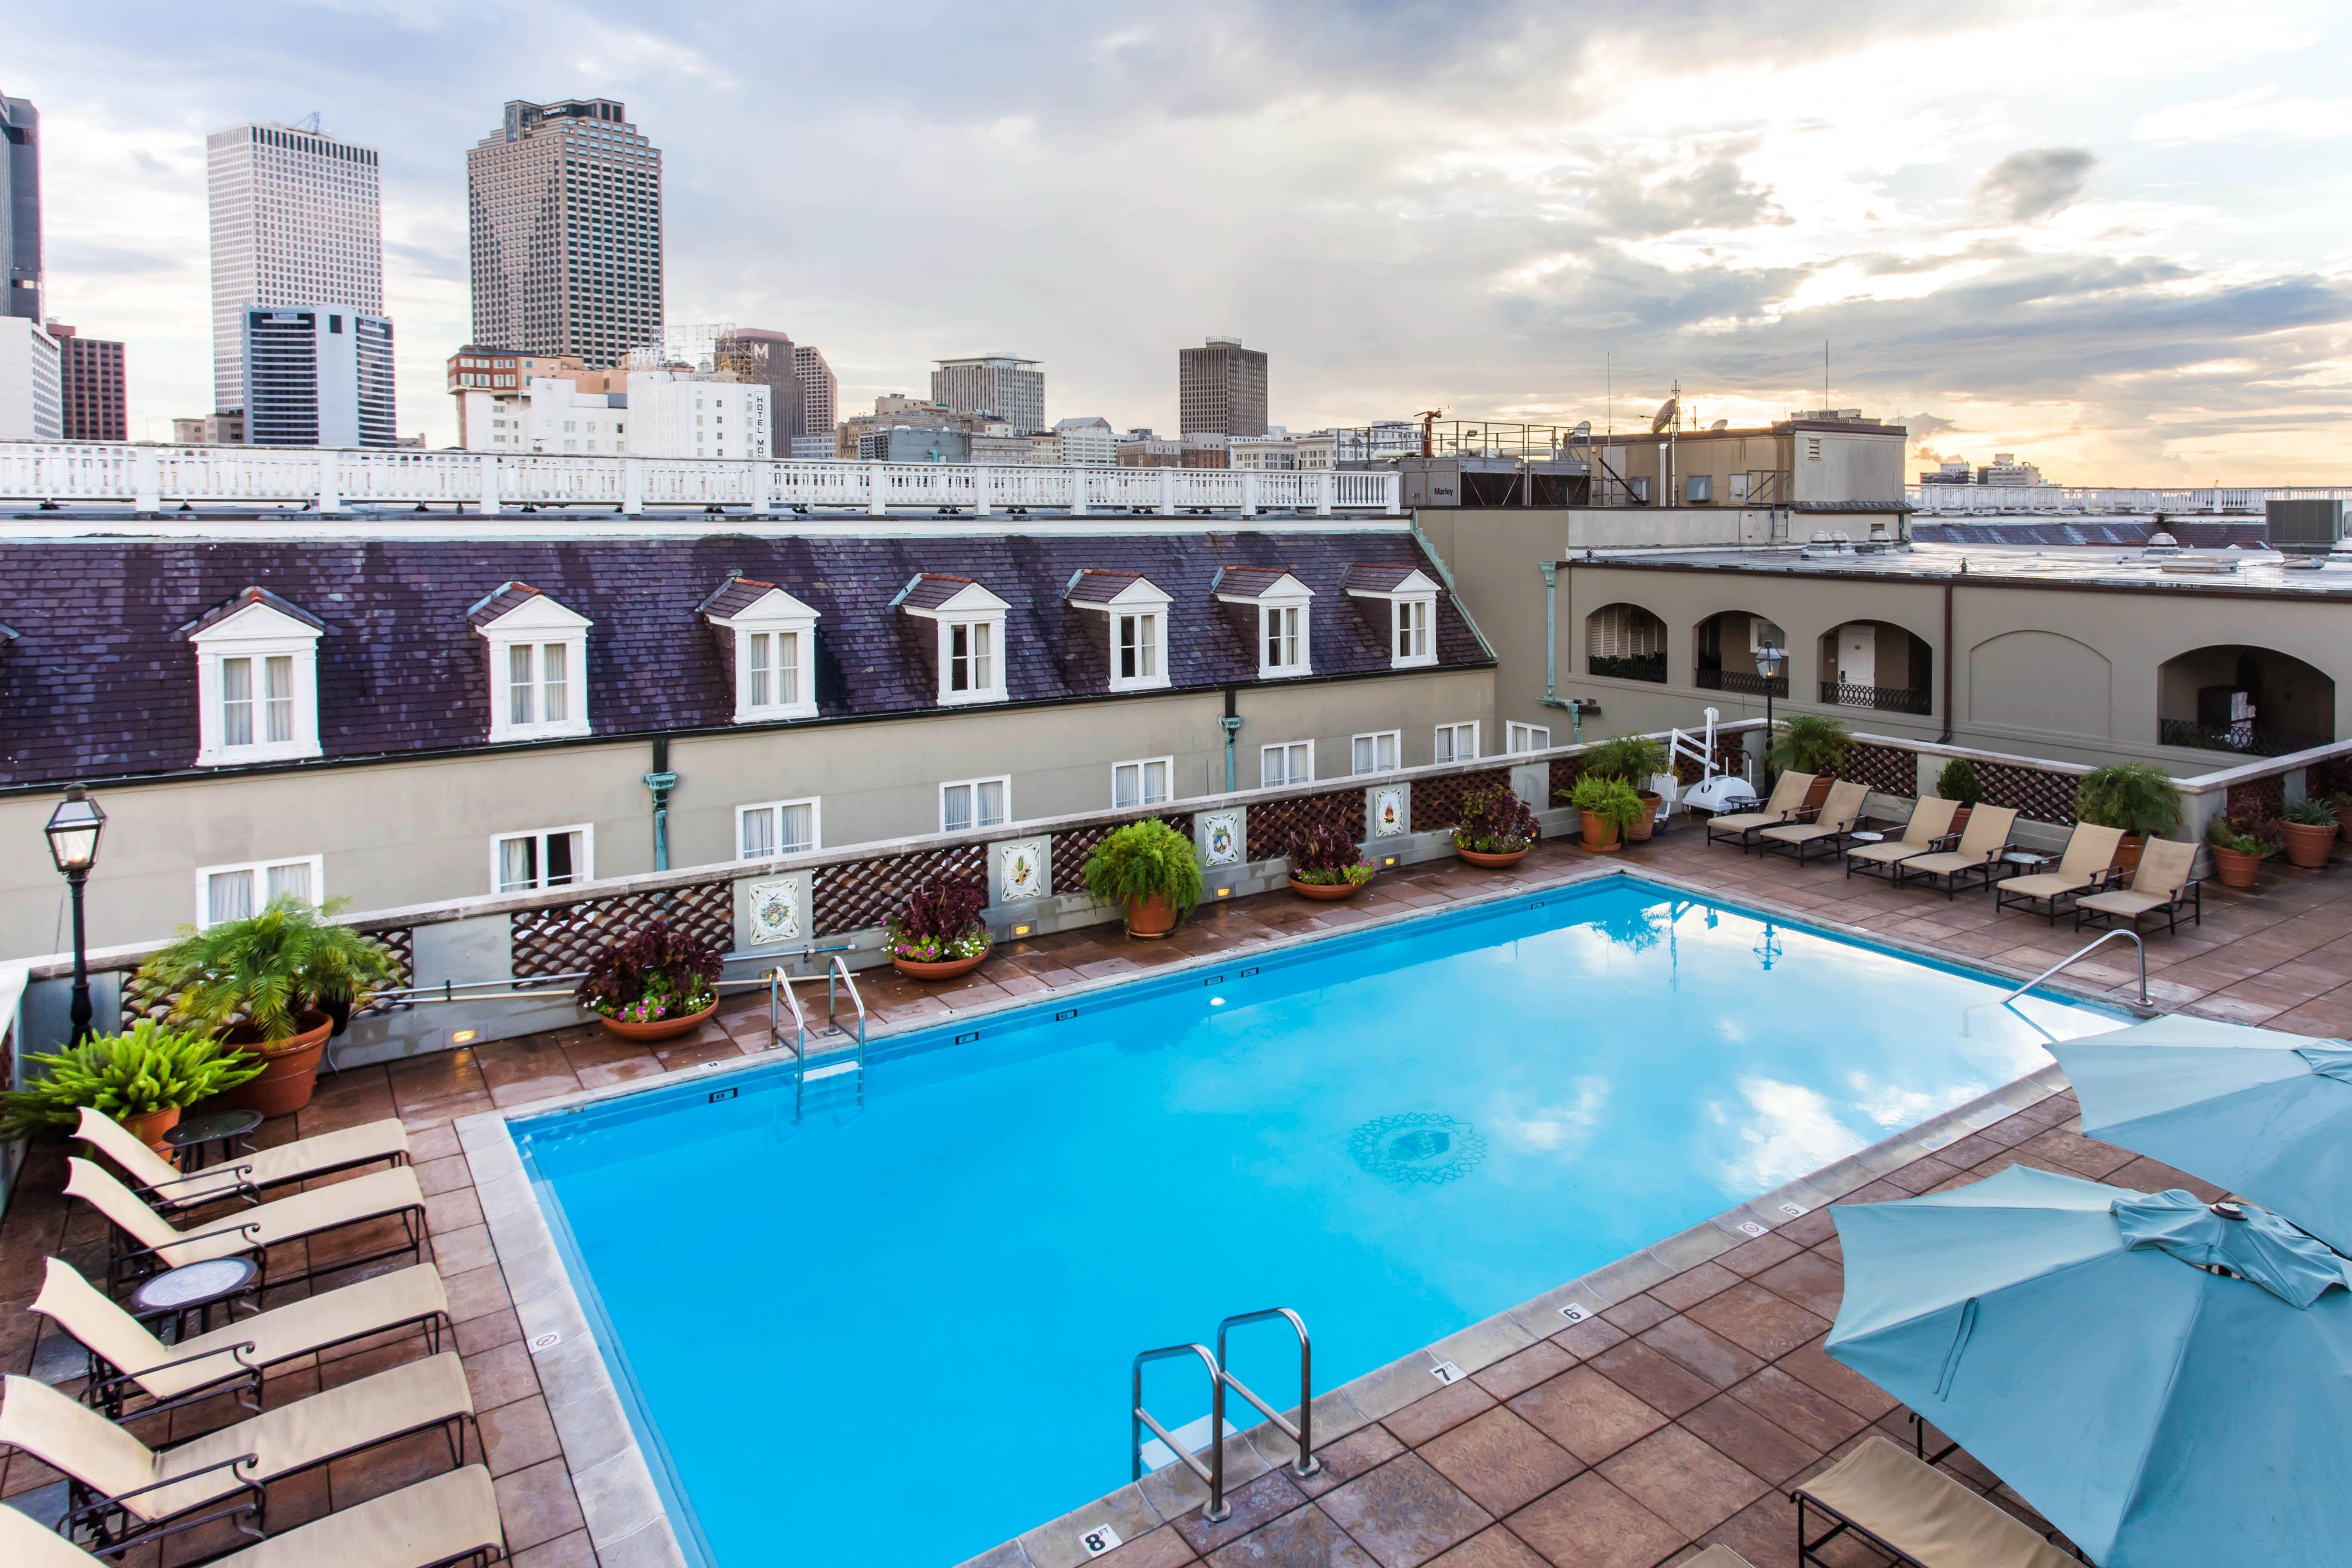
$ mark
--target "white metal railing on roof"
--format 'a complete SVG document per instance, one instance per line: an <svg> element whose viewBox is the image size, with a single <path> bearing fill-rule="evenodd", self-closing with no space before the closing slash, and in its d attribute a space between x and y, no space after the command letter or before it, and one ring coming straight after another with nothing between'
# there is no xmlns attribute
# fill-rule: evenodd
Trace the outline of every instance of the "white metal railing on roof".
<svg viewBox="0 0 2352 1568"><path fill-rule="evenodd" d="M651 508L734 507L762 512L846 508L872 515L955 509L982 515L1015 510L1258 513L1283 510L1326 516L1337 511L1401 512L1402 478L1392 470L1251 470L891 463L842 460L731 460L376 449L221 447L0 442L0 499L37 502L128 502L142 513L185 502L297 506L334 513L353 505L460 504L486 515L525 505L610 508L633 516Z"/></svg>
<svg viewBox="0 0 2352 1568"><path fill-rule="evenodd" d="M2352 487L2319 487L2167 489L2095 487L1971 485L1920 485L1906 487L1906 499L1919 512L1931 515L1962 515L1990 513L2100 514L2165 513L2260 514L2269 500L2333 500L2352 501Z"/></svg>

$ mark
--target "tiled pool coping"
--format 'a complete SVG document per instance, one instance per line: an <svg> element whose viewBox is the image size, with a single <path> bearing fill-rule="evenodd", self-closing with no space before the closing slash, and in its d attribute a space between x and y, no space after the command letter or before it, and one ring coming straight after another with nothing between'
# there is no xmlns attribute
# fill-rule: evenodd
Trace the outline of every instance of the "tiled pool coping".
<svg viewBox="0 0 2352 1568"><path fill-rule="evenodd" d="M704 1568L708 1553L682 1542L657 1481L513 1137L510 1123L742 1071L768 1061L765 1052L462 1118L454 1124L601 1568ZM1471 1375L1570 1326L1561 1310L1573 1304L1594 1315L2042 1100L2066 1087L2055 1066L2037 1071L1316 1396L1315 1428L1318 1448L1370 1426L1432 1391L1440 1362ZM1667 871L1586 863L1546 881L1520 881L1436 909L1410 909L1332 930L1278 939L1269 947L1286 950L1517 900L1619 875L1674 889L1706 902L1958 971L1985 973L1925 944L1839 922L1757 908ZM985 1568L1072 1568L1092 1557L1079 1538L1105 1523L1129 1541L1202 1504L1207 1489L1183 1466L1170 1466L971 1559ZM1229 1491L1286 1462L1279 1435L1265 1425L1227 1437L1224 1480ZM1055 999L1129 986L1141 976L1116 973L1054 988ZM1208 953L1156 970L1153 980L1224 963L1227 955ZM955 1015L961 1020L1016 1012L1037 1005L1019 996ZM936 1030L942 1020L930 1016L873 1031L877 1038ZM2115 998L2068 985L2046 984L2042 989L2113 1008Z"/></svg>

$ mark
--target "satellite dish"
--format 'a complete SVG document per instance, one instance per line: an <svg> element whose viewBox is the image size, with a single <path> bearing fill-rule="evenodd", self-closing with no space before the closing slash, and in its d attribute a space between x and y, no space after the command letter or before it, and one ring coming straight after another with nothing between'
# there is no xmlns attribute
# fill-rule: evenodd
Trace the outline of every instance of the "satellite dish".
<svg viewBox="0 0 2352 1568"><path fill-rule="evenodd" d="M1663 433L1675 421L1678 414L1678 397L1670 397L1658 409L1653 419L1653 433Z"/></svg>
<svg viewBox="0 0 2352 1568"><path fill-rule="evenodd" d="M1710 431L1719 432L1727 429L1728 424L1727 419L1717 419L1709 426Z"/></svg>

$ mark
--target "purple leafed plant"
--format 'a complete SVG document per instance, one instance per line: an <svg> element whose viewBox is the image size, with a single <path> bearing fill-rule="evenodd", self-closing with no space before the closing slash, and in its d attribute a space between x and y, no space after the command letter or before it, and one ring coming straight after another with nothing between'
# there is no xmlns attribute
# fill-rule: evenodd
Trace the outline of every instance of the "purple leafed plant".
<svg viewBox="0 0 2352 1568"><path fill-rule="evenodd" d="M1528 847L1540 836L1540 826L1531 808L1509 790L1491 789L1465 795L1454 837L1457 846L1476 853L1510 854Z"/></svg>
<svg viewBox="0 0 2352 1568"><path fill-rule="evenodd" d="M973 956L987 950L991 937L981 915L987 900L983 889L968 879L940 875L919 885L908 895L906 904L887 921L892 953L915 962L940 962Z"/></svg>
<svg viewBox="0 0 2352 1568"><path fill-rule="evenodd" d="M1315 886L1360 885L1370 879L1374 868L1364 860L1350 831L1350 818L1343 797L1334 795L1321 798L1308 805L1307 815L1287 849L1290 877L1297 881Z"/></svg>
<svg viewBox="0 0 2352 1568"><path fill-rule="evenodd" d="M723 965L721 955L701 938L658 919L625 939L607 943L590 958L575 994L581 1005L604 1016L628 1022L651 1022L690 1016L710 1005Z"/></svg>

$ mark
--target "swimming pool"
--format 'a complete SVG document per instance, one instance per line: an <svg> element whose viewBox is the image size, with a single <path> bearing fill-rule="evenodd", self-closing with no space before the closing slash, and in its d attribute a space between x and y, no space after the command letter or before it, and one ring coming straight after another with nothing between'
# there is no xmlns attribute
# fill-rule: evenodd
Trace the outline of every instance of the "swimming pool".
<svg viewBox="0 0 2352 1568"><path fill-rule="evenodd" d="M1299 1310L1314 1334L1318 1388L1338 1384L2044 1065L2041 1042L2118 1027L2123 1016L2042 996L1991 1008L2005 984L1622 875L1618 875L877 1042L861 1095L796 1118L790 1068L758 1068L514 1123L516 1141L656 1471L683 1499L680 1538L724 1568L782 1562L950 1564L1125 1483L1129 1361L1141 1348L1209 1338L1223 1316L1277 1303ZM1276 1330L1236 1337L1234 1372L1261 1393L1296 1386L1295 1353ZM1171 1364L1147 1398L1171 1426L1207 1412L1200 1370Z"/></svg>

